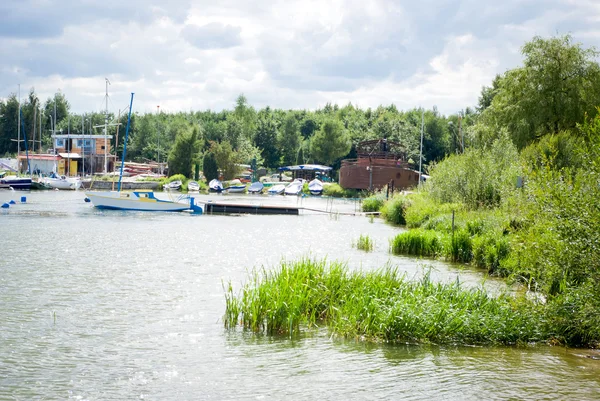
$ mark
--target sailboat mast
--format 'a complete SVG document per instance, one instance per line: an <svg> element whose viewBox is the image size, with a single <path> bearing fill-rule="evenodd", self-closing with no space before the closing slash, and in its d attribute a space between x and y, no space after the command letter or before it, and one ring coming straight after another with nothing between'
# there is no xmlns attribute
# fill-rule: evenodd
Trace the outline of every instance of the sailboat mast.
<svg viewBox="0 0 600 401"><path fill-rule="evenodd" d="M421 186L422 172L423 144L424 126L424 110L422 110L422 117L421 132L420 149L419 170L419 178L418 187L420 187Z"/></svg>
<svg viewBox="0 0 600 401"><path fill-rule="evenodd" d="M82 114L82 162L82 176L85 177L85 144L86 146L85 137L85 130L84 126L85 114Z"/></svg>
<svg viewBox="0 0 600 401"><path fill-rule="evenodd" d="M18 150L17 151L17 161L20 153L20 140L21 120L21 105L20 84L18 84L18 123L17 128L18 132L17 145ZM18 168L20 174L20 161Z"/></svg>
<svg viewBox="0 0 600 401"><path fill-rule="evenodd" d="M110 81L106 77L105 79L105 87L106 85L105 94L105 117L104 138L104 142L105 146L104 153L104 173L106 174L108 171L107 153L108 151L107 134L108 130L108 85L110 85Z"/></svg>

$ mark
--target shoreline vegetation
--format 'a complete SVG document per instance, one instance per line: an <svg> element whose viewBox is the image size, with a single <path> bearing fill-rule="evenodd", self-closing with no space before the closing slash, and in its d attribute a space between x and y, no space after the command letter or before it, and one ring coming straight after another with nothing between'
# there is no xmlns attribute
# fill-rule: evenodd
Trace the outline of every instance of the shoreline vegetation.
<svg viewBox="0 0 600 401"><path fill-rule="evenodd" d="M377 212L388 223L407 228L390 240L390 253L444 259L481 269L487 274L504 278L509 283L520 283L532 296L504 294L492 296L481 288L469 289L457 284L433 284L427 274L421 281L410 281L393 269L383 269L373 272L351 272L341 263L305 259L283 265L276 271L254 271L238 295L234 293L230 284L226 289L225 327L240 325L251 331L292 335L302 327L326 326L334 335L373 341L474 345L524 344L535 343L596 348L600 346L600 167L600 68L597 49L584 49L568 36L548 39L537 37L523 46L524 65L497 76L490 86L482 89L476 118L464 125L466 142L460 137L451 137L455 150L436 160L427 159L426 171L429 178L411 193L385 198L381 192L363 200L363 212ZM430 133L425 142L435 140Z"/></svg>

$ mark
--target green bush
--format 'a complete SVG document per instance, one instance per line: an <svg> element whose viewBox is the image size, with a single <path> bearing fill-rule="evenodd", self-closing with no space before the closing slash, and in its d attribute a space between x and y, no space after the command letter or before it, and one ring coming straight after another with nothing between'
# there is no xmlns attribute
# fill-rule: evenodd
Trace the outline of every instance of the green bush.
<svg viewBox="0 0 600 401"><path fill-rule="evenodd" d="M467 230L462 229L455 231L454 235L451 234L446 237L447 241L447 245L445 247L446 257L453 261L453 262L468 263L473 259L473 242L471 236Z"/></svg>
<svg viewBox="0 0 600 401"><path fill-rule="evenodd" d="M353 189L346 189L342 188L339 184L333 183L324 183L323 188L323 195L325 196L341 198L353 198L358 197L359 194L357 190Z"/></svg>
<svg viewBox="0 0 600 401"><path fill-rule="evenodd" d="M381 215L387 222L398 225L406 225L405 212L406 206L407 208L409 204L405 195L397 194L387 201L383 205L381 209Z"/></svg>
<svg viewBox="0 0 600 401"><path fill-rule="evenodd" d="M386 200L386 198L384 194L379 193L365 198L362 202L362 212L379 212Z"/></svg>

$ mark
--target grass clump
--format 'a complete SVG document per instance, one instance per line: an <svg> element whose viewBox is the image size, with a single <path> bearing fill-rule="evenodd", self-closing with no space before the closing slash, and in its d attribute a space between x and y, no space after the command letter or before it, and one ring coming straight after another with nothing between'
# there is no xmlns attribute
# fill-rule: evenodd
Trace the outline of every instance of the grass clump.
<svg viewBox="0 0 600 401"><path fill-rule="evenodd" d="M333 183L324 183L323 188L323 195L325 196L341 198L354 198L358 197L359 193L356 189L346 189L342 188L339 184Z"/></svg>
<svg viewBox="0 0 600 401"><path fill-rule="evenodd" d="M387 201L381 208L381 214L384 219L388 222L397 225L405 225L406 223L405 212L406 214L406 209L409 205L407 197L401 194L397 194Z"/></svg>
<svg viewBox="0 0 600 401"><path fill-rule="evenodd" d="M374 248L374 242L368 235L364 235L363 237L362 233L359 238L353 245L354 246L358 249L368 252L372 251Z"/></svg>
<svg viewBox="0 0 600 401"><path fill-rule="evenodd" d="M513 344L540 341L547 338L544 321L539 311L540 306L520 297L516 298L506 295L492 297L482 288L464 289L458 281L449 284L433 283L427 273L420 281L410 281L391 267L372 272L349 271L344 264L304 259L293 263L283 263L278 271L253 271L248 282L236 296L230 283L226 289L225 327L232 328L238 325L256 332L291 335L298 333L302 326L313 327L325 324L335 336L376 341L452 344Z"/></svg>
<svg viewBox="0 0 600 401"><path fill-rule="evenodd" d="M398 255L409 255L429 257L436 257L442 254L444 249L443 244L443 236L434 231L430 230L415 229L403 232L391 240L390 247L391 253Z"/></svg>
<svg viewBox="0 0 600 401"><path fill-rule="evenodd" d="M386 200L385 195L381 193L366 197L362 202L362 212L379 212Z"/></svg>

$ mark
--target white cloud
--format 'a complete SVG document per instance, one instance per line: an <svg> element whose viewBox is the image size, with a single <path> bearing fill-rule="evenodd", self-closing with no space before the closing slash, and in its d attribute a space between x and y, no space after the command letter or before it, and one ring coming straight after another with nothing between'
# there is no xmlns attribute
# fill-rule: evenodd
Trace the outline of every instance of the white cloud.
<svg viewBox="0 0 600 401"><path fill-rule="evenodd" d="M247 2L224 0L218 2L182 0L167 3L155 1L90 0L70 3L25 0L2 2L0 8L0 96L15 92L18 84L25 88L34 87L42 100L48 98L59 88L65 93L76 113L102 109L105 76L111 80L110 94L115 111L128 105L130 91L136 92L134 108L142 112L154 112L157 105L168 111L231 108L237 96L243 92L254 107L315 108L331 102L356 104L363 108L394 103L401 109L436 105L444 114L475 105L482 85L488 85L496 74L521 63L520 47L533 36L570 33L586 46L600 46L597 24L600 19L600 3L594 0L505 0L501 3L484 4L475 0L424 0L414 3L391 0L306 0L302 1L282 0Z"/></svg>

